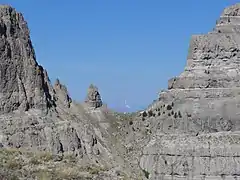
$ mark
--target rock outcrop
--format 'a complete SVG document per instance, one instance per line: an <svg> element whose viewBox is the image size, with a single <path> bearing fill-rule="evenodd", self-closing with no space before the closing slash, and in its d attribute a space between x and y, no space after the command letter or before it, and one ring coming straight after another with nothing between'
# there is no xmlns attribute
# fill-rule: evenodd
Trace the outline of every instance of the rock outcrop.
<svg viewBox="0 0 240 180"><path fill-rule="evenodd" d="M86 100L85 102L91 107L97 108L102 106L102 102L100 94L97 87L92 84L91 84L88 89L88 91L87 95Z"/></svg>
<svg viewBox="0 0 240 180"><path fill-rule="evenodd" d="M240 136L239 132L240 128L240 53L240 4L237 4L224 10L213 31L207 34L201 35L195 35L191 38L187 60L186 68L180 75L169 80L168 89L160 93L159 99L150 106L145 112L146 119L151 122L152 129L153 133L150 141L143 151L140 166L146 171L150 173L151 179L232 179L240 178L240 160L239 156L240 144Z"/></svg>
<svg viewBox="0 0 240 180"><path fill-rule="evenodd" d="M70 106L72 102L72 100L69 94L66 86L62 84L61 84L59 79L57 79L54 85L54 99L56 102L61 101L57 104L60 104L64 106L66 108L70 108Z"/></svg>
<svg viewBox="0 0 240 180"><path fill-rule="evenodd" d="M76 103L70 96L65 85L58 80L52 85L45 70L37 63L31 41L28 28L23 16L10 6L0 6L0 141L0 147L5 150L0 152L0 157L8 158L9 148L17 149L17 157L22 160L20 164L25 173L11 170L13 174L25 174L26 179L37 179L25 171L29 168L28 163L28 157L23 157L30 155L26 151L36 152L43 151L52 154L47 167L54 163L55 171L51 176L63 175L61 167L68 156L73 157L76 164L76 171L92 167L102 170L103 174L87 176L94 179L145 179L160 179L197 179L240 179L240 173L240 62L240 4L236 4L224 10L214 30L204 35L195 35L191 38L187 60L186 68L180 75L169 80L168 90L161 91L159 98L152 103L147 109L137 114L127 114L115 113L103 106L102 100L97 87L93 85L89 87L85 103ZM0 177L8 177L7 161L4 161L0 169ZM35 163L30 172L34 174L39 168ZM80 178L86 175L78 172L75 177ZM64 165L72 168L72 163ZM45 160L41 159L41 164Z"/></svg>
<svg viewBox="0 0 240 180"><path fill-rule="evenodd" d="M11 112L18 109L25 110L32 108L39 108L45 110L53 105L52 98L50 94L50 90L48 86L49 79L45 70L36 62L35 53L31 42L28 28L26 22L21 14L16 12L14 9L8 6L0 6L0 72L1 70L0 79L0 99L1 103L0 110L1 113Z"/></svg>
<svg viewBox="0 0 240 180"><path fill-rule="evenodd" d="M21 13L18 13L14 8L4 5L0 5L0 103L0 148L16 148L20 151L30 151L35 152L40 151L51 152L54 156L54 161L60 161L70 155L75 157L79 166L83 167L96 166L100 169L105 169L108 173L107 179L117 179L121 177L138 176L137 174L133 175L131 170L125 160L123 155L126 150L114 134L117 130L117 126L115 121L115 117L107 113L106 109L102 106L102 101L97 88L92 85L88 88L87 103L78 103L72 100L65 85L61 84L59 80L52 86L46 71L37 63L33 47L30 38L28 26ZM104 179L104 176L100 178Z"/></svg>

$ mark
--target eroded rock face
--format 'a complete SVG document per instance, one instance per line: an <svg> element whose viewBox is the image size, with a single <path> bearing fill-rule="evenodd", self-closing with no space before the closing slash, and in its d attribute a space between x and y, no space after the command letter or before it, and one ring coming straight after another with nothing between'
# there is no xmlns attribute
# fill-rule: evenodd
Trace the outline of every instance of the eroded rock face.
<svg viewBox="0 0 240 180"><path fill-rule="evenodd" d="M146 119L151 122L152 126L156 128L151 138L152 139L144 150L141 160L141 167L149 172L152 179L199 179L204 178L206 179L239 178L239 170L240 164L236 152L240 147L240 137L239 133L240 127L240 71L239 67L240 51L240 4L237 4L224 10L213 31L204 35L196 35L192 36L190 43L186 66L184 71L180 75L169 80L168 90L161 92L158 100L151 105L146 111Z"/></svg>
<svg viewBox="0 0 240 180"><path fill-rule="evenodd" d="M158 118L167 119L171 119L172 123L171 129L174 131L173 127L186 132L197 132L206 130L205 126L207 126L211 132L222 131L223 129L236 131L240 128L239 124L240 92L240 69L239 71L240 45L239 32L235 31L227 32L224 30L218 33L218 28L240 29L238 26L240 22L238 12L240 5L236 3L236 5L226 8L222 14L213 32L203 35L196 35L192 36L190 43L186 66L184 71L180 75L169 80L167 91L160 93L159 100L150 107L155 113L160 114ZM222 121L231 123L228 128L221 128L220 125ZM229 21L223 21L224 18L229 18ZM187 127L186 127L186 124L193 123ZM187 122L183 122L187 119ZM170 122L166 120L168 124Z"/></svg>
<svg viewBox="0 0 240 180"><path fill-rule="evenodd" d="M92 84L91 84L88 89L88 91L87 95L86 100L85 102L89 104L92 107L97 108L102 106L102 102L100 94L97 87Z"/></svg>
<svg viewBox="0 0 240 180"><path fill-rule="evenodd" d="M122 154L126 148L119 143L114 134L117 130L115 125L113 125L114 117L108 118L109 117L102 106L102 101L98 89L93 85L89 87L87 98L87 104L94 108L86 111L86 104L77 103L71 99L66 87L57 79L53 87L52 86L46 71L37 63L31 41L27 24L24 20L23 16L10 6L0 5L0 103L0 142L1 148L15 148L33 151L45 151L53 153L56 157L55 161L60 161L69 155L73 155L77 159L77 163L83 167L86 165L94 165L100 168L107 169L111 175L112 179L117 179L118 176L116 171L123 172L124 176L130 176L132 171L124 161Z"/></svg>
<svg viewBox="0 0 240 180"><path fill-rule="evenodd" d="M146 171L150 172L152 176L152 179L159 179L160 177L164 179L216 179L216 180L225 178L234 179L238 178L240 172L239 153L240 148L239 139L240 135L239 132L220 132L222 133L205 134L197 136L179 135L160 135L151 140L148 146L144 149L140 164L141 166L146 168Z"/></svg>
<svg viewBox="0 0 240 180"><path fill-rule="evenodd" d="M48 78L44 72L43 66L38 65L35 58L35 53L30 39L28 27L21 14L16 12L14 9L8 6L0 6L0 73L0 103L1 101L0 110L1 113L10 112L18 109L23 110L27 110L31 108L37 108L46 109L52 105L52 101L48 86L47 84Z"/></svg>
<svg viewBox="0 0 240 180"><path fill-rule="evenodd" d="M139 171L139 164L145 175L149 179L239 179L240 161L239 157L240 141L240 126L239 119L240 105L239 60L240 56L239 3L225 9L213 31L205 35L196 35L191 38L186 68L180 75L169 80L168 90L162 91L158 99L139 115L134 118L124 117L118 121L102 104L101 96L96 86L90 85L85 103L81 104L74 102L71 98L65 85L61 84L58 79L53 87L50 82L46 71L36 61L27 26L22 16L9 6L0 6L0 98L1 102L0 111L0 142L1 148L15 148L34 151L48 151L56 155L58 161L70 154L77 158L77 162L83 166L87 164L92 164L110 169L111 179L119 179L116 170L122 172L131 179L138 179L143 175Z"/></svg>
<svg viewBox="0 0 240 180"><path fill-rule="evenodd" d="M58 103L64 105L64 107L69 108L71 103L72 103L72 100L69 94L66 86L62 84L61 84L59 79L57 79L54 85L54 90L55 94L54 95L55 101L61 101Z"/></svg>

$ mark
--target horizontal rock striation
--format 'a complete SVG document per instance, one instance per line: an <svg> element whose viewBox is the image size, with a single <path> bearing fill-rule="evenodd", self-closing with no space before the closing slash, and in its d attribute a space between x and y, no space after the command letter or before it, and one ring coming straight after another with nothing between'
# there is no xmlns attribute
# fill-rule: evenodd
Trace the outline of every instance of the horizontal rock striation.
<svg viewBox="0 0 240 180"><path fill-rule="evenodd" d="M184 71L180 75L169 80L168 85L168 90L160 93L159 100L151 105L150 109L156 113L161 114L159 118L166 119L170 119L173 117L177 122L178 116L178 111L181 115L182 122L185 119L189 119L203 123L202 121L213 121L223 119L227 121L231 121L232 126L231 130L239 130L240 96L240 59L240 35L238 31L225 32L223 31L219 32L215 29L211 33L200 35L196 35L192 36L190 43L186 66ZM217 23L217 27L222 24L230 29L231 25L237 26L239 21L231 20L240 18L238 11L240 4L235 5L225 9ZM222 22L223 17L231 18L229 22ZM218 128L210 127L216 131L220 131ZM165 115L167 114L171 113L169 117ZM194 131L199 131L199 128ZM188 131L193 131L189 129Z"/></svg>
<svg viewBox="0 0 240 180"><path fill-rule="evenodd" d="M217 179L235 179L240 177L240 161L238 152L240 147L240 120L240 41L240 4L236 4L225 9L212 32L202 35L196 35L192 36L189 47L186 66L184 70L180 75L169 80L168 85L168 90L162 91L159 95L158 100L151 104L145 112L145 119L152 122L152 126L156 128L148 145L144 148L142 157L140 162L140 166L150 173L150 179Z"/></svg>
<svg viewBox="0 0 240 180"><path fill-rule="evenodd" d="M205 135L194 136L190 137L185 135L174 135L170 136L164 135L160 135L150 141L149 145L144 149L140 164L143 167L152 174L152 179L172 179L210 179L238 179L240 174L240 143L239 139L240 135L239 133L217 133Z"/></svg>

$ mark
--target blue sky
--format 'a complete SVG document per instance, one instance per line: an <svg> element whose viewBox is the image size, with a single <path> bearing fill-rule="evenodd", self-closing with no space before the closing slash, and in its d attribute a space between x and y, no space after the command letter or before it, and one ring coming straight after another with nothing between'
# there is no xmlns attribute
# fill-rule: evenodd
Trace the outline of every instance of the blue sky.
<svg viewBox="0 0 240 180"><path fill-rule="evenodd" d="M172 77L180 74L183 70L186 63L186 59L190 37L194 34L202 34L212 30L218 18L224 7L239 2L235 0L152 0L148 1L144 0L71 0L67 1L45 0L0 0L4 4L10 4L23 14L28 23L38 62L47 70L52 82L58 77L68 88L71 96L78 101L83 101L85 97L87 88L91 82L98 86L104 102L105 102L111 107L123 111L125 99L130 106L132 111L143 108L150 104L153 100L157 98L157 93L162 89L167 88L167 81Z"/></svg>

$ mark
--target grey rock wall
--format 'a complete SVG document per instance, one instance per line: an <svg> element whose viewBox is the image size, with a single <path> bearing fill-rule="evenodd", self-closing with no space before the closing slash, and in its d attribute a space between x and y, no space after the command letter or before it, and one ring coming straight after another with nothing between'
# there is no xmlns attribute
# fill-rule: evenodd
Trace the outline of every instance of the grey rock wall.
<svg viewBox="0 0 240 180"><path fill-rule="evenodd" d="M158 99L145 111L147 115L146 119L151 122L152 126L156 127L150 138L151 139L144 149L140 162L140 167L150 173L150 179L185 179L210 179L214 180L223 179L240 179L240 173L239 155L240 141L240 90L239 86L240 58L240 13L239 15L240 3L224 9L213 31L207 34L191 36L186 66L184 70L180 75L169 80L168 85L168 90L161 92Z"/></svg>
<svg viewBox="0 0 240 180"><path fill-rule="evenodd" d="M115 117L108 115L108 110L102 106L102 102L100 94L96 86L91 85L88 90L86 103L81 104L72 100L65 86L57 79L53 87L48 77L47 71L37 63L34 50L31 41L28 26L21 13L18 13L14 8L4 5L0 5L0 142L1 148L16 148L25 151L30 151L34 152L41 151L45 151L53 153L56 157L55 161L61 161L65 155L73 155L77 158L79 165L86 166L93 165L101 168L110 170L110 176L115 180L119 171L125 175L130 177L132 170L128 166L123 156L125 148L114 135L117 130L114 124Z"/></svg>
<svg viewBox="0 0 240 180"><path fill-rule="evenodd" d="M41 108L46 110L52 103L51 95L49 91L48 82L49 80L42 66L38 65L36 61L35 54L30 38L28 27L26 22L21 14L15 11L16 10L9 6L0 6L0 73L0 103L1 101L0 112L3 113L10 112L19 109L23 110L27 110L31 108Z"/></svg>

